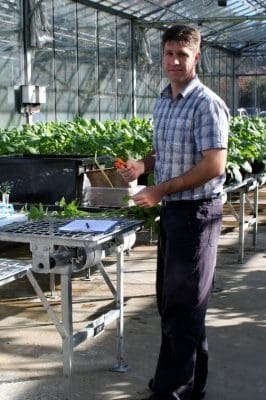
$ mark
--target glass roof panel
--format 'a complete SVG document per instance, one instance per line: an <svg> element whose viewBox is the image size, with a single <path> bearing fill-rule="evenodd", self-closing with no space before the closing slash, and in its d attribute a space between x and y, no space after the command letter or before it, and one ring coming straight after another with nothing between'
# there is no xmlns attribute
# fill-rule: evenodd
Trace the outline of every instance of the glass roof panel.
<svg viewBox="0 0 266 400"><path fill-rule="evenodd" d="M266 43L266 4L265 0L225 0L226 6L221 6L217 4L223 0L126 0L82 0L81 2L90 6L114 13L128 18L132 18L142 25L155 28L164 29L168 26L179 23L186 23L193 24L199 27L202 33L203 41L228 50L236 52L240 52L245 49L250 45Z"/></svg>

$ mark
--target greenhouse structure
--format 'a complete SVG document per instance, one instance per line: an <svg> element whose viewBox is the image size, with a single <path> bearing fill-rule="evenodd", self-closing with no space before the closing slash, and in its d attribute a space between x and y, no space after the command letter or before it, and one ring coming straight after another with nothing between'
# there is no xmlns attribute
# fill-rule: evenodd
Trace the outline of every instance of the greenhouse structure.
<svg viewBox="0 0 266 400"><path fill-rule="evenodd" d="M0 400L251 400L266 400L265 314L266 299L266 0L0 0L0 345ZM201 31L201 49L179 40L162 40L166 31L176 25L190 26Z"/></svg>
<svg viewBox="0 0 266 400"><path fill-rule="evenodd" d="M21 103L20 90L23 85L38 85L46 89L46 97L39 113L34 113L32 121L58 121L71 120L77 115L89 118L117 120L134 116L151 117L155 99L164 85L165 80L161 65L160 38L166 27L177 23L194 25L200 29L203 37L201 62L198 68L199 77L223 98L229 106L232 115L238 115L244 108L248 115L256 115L266 110L266 101L265 38L266 34L265 5L264 0L173 0L129 0L125 1L111 0L85 0L81 1L65 0L10 0L1 2L0 7L1 12L0 45L1 62L0 75L1 79L0 96L0 128L7 128L24 124L28 111Z"/></svg>

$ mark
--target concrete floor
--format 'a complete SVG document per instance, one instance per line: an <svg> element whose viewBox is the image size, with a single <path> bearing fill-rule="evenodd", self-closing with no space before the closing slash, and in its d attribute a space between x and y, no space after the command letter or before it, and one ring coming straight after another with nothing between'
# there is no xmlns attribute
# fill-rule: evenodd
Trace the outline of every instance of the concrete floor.
<svg viewBox="0 0 266 400"><path fill-rule="evenodd" d="M210 370L206 400L266 400L266 381L265 377L266 365L265 340L266 324L266 222L259 224L256 252L252 246L252 237L250 229L246 232L245 261L242 265L238 261L238 229L230 226L224 227L220 240L215 283L215 288L211 297L207 320L210 354ZM154 371L160 340L160 331L154 293L156 261L156 246L147 244L145 233L139 233L136 245L130 255L125 257L125 359L129 365L129 370L125 373L112 372L108 369L114 364L116 352L116 327L114 322L108 326L104 333L81 344L74 350L74 400L113 400L120 399L137 400L148 395L147 383ZM0 400L64 400L63 389L61 339L40 302L35 296L28 281L24 278L0 288ZM89 281L78 275L73 279L74 323L74 331L78 330L85 326L95 313L112 303L112 296L99 273L95 271ZM114 259L110 257L104 263L111 279L115 279ZM50 299L56 312L60 312L60 299ZM28 256L24 246L15 250L23 258ZM47 278L40 283L47 293ZM2 249L2 255L11 251Z"/></svg>

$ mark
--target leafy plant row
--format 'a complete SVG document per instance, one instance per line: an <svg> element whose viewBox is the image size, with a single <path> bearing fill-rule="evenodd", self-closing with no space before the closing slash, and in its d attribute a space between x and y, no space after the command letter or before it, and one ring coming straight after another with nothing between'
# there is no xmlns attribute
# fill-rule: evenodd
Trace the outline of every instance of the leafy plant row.
<svg viewBox="0 0 266 400"><path fill-rule="evenodd" d="M98 155L128 158L140 158L150 152L152 145L153 124L151 120L143 118L134 117L130 120L110 121L101 122L94 119L88 120L77 116L73 121L63 122L49 122L30 125L24 125L21 129L14 128L10 130L0 130L0 155L69 155L93 157ZM229 147L227 167L227 183L240 182L246 174L259 173L266 170L266 117L251 117L247 118L233 117L230 124Z"/></svg>
<svg viewBox="0 0 266 400"><path fill-rule="evenodd" d="M228 147L228 157L226 169L227 175L227 183L240 182L249 174L258 174L266 171L266 117L251 117L247 118L235 117L231 119L229 140Z"/></svg>
<svg viewBox="0 0 266 400"><path fill-rule="evenodd" d="M78 117L72 121L66 122L49 122L30 125L25 125L20 129L4 130L0 131L0 155L77 155L90 157L96 154L100 155L119 156L126 159L130 157L140 157L144 156L145 152L151 150L151 139L153 130L151 121L147 119L142 119L135 117L130 120L110 121L101 122L94 119L89 120Z"/></svg>

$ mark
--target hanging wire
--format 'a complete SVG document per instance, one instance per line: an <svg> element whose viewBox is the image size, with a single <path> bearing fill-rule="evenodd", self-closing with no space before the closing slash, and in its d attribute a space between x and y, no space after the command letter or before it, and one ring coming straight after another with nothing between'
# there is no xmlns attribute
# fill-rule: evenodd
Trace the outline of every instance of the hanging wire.
<svg viewBox="0 0 266 400"><path fill-rule="evenodd" d="M254 7L259 6L265 9L266 11L266 5L264 1L262 0L246 0L248 3Z"/></svg>
<svg viewBox="0 0 266 400"><path fill-rule="evenodd" d="M204 6L208 6L212 4L213 0L202 0L203 7Z"/></svg>

